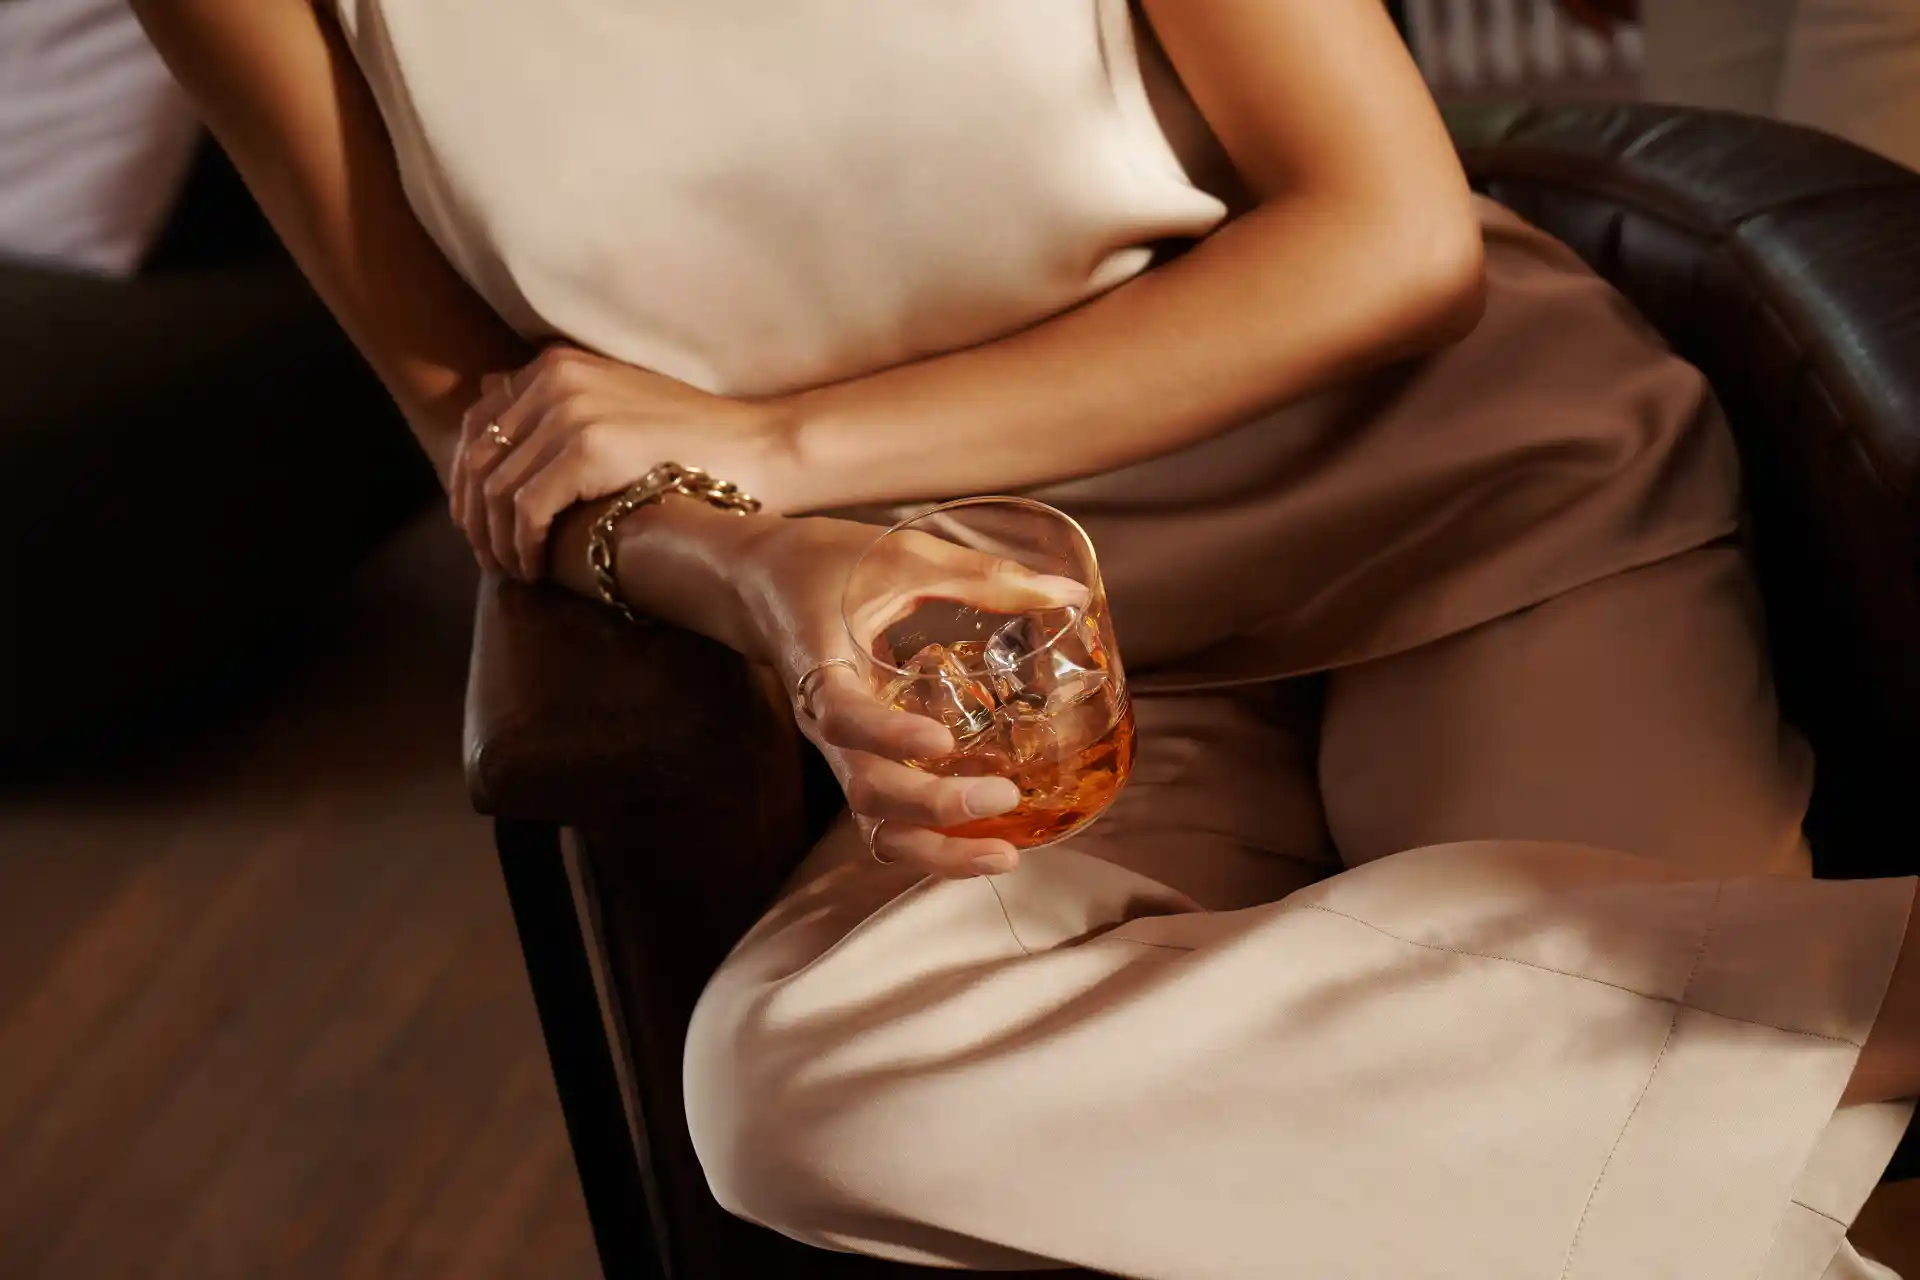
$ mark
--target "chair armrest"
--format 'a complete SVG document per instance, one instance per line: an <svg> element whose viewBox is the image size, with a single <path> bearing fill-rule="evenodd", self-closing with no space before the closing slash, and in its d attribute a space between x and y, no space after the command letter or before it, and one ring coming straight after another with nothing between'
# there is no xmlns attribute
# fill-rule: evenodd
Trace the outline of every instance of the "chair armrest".
<svg viewBox="0 0 1920 1280"><path fill-rule="evenodd" d="M578 829L623 827L671 813L724 827L735 840L764 852L805 840L801 799L803 742L793 725L789 706L769 674L706 638L666 626L635 626L593 603L548 587L531 587L489 574L479 590L465 724L466 775L474 807L497 818L548 822Z"/></svg>
<svg viewBox="0 0 1920 1280"><path fill-rule="evenodd" d="M619 1065L620 1087L644 1153L642 1168L669 1247L677 1256L697 1258L798 1250L777 1236L749 1233L712 1201L684 1119L680 1056L694 1005L709 975L769 902L810 839L803 794L807 749L778 682L721 645L667 626L634 626L597 604L550 587L528 587L493 574L479 588L465 730L467 782L475 808L506 822L552 824L572 829L578 905L606 998L608 1047ZM755 1262L743 1274L806 1274L788 1264Z"/></svg>

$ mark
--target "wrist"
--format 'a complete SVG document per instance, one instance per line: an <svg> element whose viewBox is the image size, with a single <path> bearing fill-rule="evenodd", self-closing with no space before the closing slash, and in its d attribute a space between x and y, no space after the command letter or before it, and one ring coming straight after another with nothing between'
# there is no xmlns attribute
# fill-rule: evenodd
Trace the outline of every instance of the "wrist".
<svg viewBox="0 0 1920 1280"><path fill-rule="evenodd" d="M781 576L780 565L792 540L806 521L798 518L762 515L740 522L748 527L734 531L727 547L729 586L734 604L741 643L734 647L755 662L778 666L791 619L787 617L783 596L775 586Z"/></svg>
<svg viewBox="0 0 1920 1280"><path fill-rule="evenodd" d="M817 491L819 469L807 466L804 447L804 418L801 396L782 396L749 403L754 418L751 435L755 442L755 462L748 476L724 478L737 480L748 492L762 501L765 515L782 516L811 509L822 497Z"/></svg>
<svg viewBox="0 0 1920 1280"><path fill-rule="evenodd" d="M640 613L705 635L751 657L761 646L753 584L754 549L771 527L785 523L778 517L762 514L744 516L721 511L696 500L676 495L633 512L614 526L615 568L620 598Z"/></svg>

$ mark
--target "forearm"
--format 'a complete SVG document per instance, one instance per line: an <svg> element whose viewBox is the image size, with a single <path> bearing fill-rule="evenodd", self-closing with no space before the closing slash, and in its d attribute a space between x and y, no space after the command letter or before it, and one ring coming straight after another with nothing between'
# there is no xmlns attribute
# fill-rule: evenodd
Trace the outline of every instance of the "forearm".
<svg viewBox="0 0 1920 1280"><path fill-rule="evenodd" d="M800 509L1020 488L1127 465L1209 438L1270 408L1365 370L1456 339L1477 321L1481 300L1481 235L1463 190L1457 207L1437 213L1383 210L1357 222L1354 202L1310 196L1273 200L1219 231L1185 256L1062 316L996 342L802 394L789 401L799 469L791 490Z"/></svg>
<svg viewBox="0 0 1920 1280"><path fill-rule="evenodd" d="M533 353L458 276L411 213L376 102L323 8L302 2L239 0L135 0L136 13L309 279L392 393L444 482L457 444L462 411L479 395L482 376L522 364Z"/></svg>

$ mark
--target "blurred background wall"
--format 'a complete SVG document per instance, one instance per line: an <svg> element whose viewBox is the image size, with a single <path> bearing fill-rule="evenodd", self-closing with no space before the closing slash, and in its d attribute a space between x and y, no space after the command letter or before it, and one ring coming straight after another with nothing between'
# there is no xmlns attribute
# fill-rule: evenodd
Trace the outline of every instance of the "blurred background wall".
<svg viewBox="0 0 1920 1280"><path fill-rule="evenodd" d="M1443 101L1530 100L1552 101L1645 99L1769 116L1831 132L1920 170L1920 0L1393 0L1393 8L1437 96Z"/></svg>
<svg viewBox="0 0 1920 1280"><path fill-rule="evenodd" d="M1640 92L1645 53L1643 29L1636 23L1624 23L1611 33L1601 33L1570 18L1555 0L1404 0L1401 9L1406 31L1436 96L1458 101L1523 98L1561 100L1635 98Z"/></svg>

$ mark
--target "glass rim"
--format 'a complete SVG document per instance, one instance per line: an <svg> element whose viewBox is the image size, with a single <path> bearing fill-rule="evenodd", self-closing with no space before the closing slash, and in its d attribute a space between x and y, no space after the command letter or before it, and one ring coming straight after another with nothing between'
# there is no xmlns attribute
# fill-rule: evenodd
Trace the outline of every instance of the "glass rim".
<svg viewBox="0 0 1920 1280"><path fill-rule="evenodd" d="M1092 539L1078 520L1063 510L1038 500L1015 495L981 495L945 501L896 522L877 535L850 568L841 592L840 613L843 630L851 645L863 661L882 671L897 676L912 676L916 674L875 656L870 647L862 645L851 624L847 597L855 577L868 558L887 538L931 517L967 507L993 505L1022 507L1049 516L1066 525L1084 548L1092 582L1080 584L1089 589L1089 603L1103 592L1101 569ZM1041 644L1026 651L1026 657L1047 654L1072 630L1070 622L1062 625ZM1084 614L1085 607L1062 606Z"/></svg>

